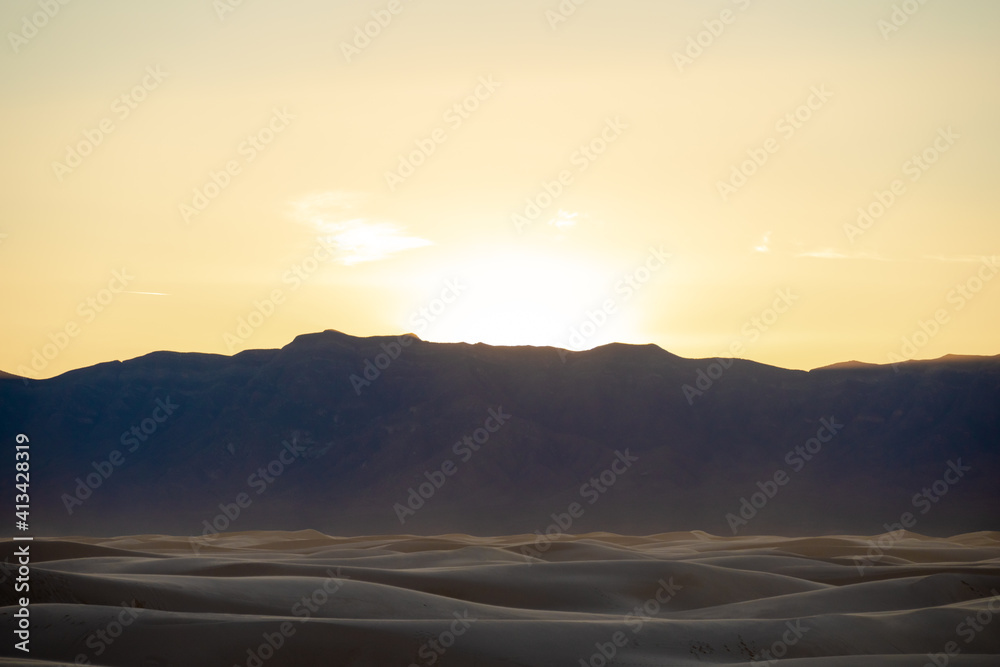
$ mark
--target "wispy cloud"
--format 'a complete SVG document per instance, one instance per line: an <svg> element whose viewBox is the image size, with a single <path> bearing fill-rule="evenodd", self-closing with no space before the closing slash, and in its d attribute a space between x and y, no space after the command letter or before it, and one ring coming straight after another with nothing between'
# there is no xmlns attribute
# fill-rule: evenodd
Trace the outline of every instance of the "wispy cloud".
<svg viewBox="0 0 1000 667"><path fill-rule="evenodd" d="M799 252L794 257L804 257L822 259L878 259L875 257L866 256L861 253L847 253L831 248Z"/></svg>
<svg viewBox="0 0 1000 667"><path fill-rule="evenodd" d="M933 255L928 255L917 257L887 257L874 252L844 252L830 247L821 249L796 253L794 257L803 257L833 260L863 260L889 262L940 262L963 263L978 263L989 257L985 255L957 255L953 256Z"/></svg>
<svg viewBox="0 0 1000 667"><path fill-rule="evenodd" d="M770 248L772 232L768 230L765 234L762 240L754 247L754 251L760 253L765 253L770 252Z"/></svg>
<svg viewBox="0 0 1000 667"><path fill-rule="evenodd" d="M932 255L923 257L922 259L932 261L962 263L979 263L996 255L993 254L989 255L968 255L946 256Z"/></svg>
<svg viewBox="0 0 1000 667"><path fill-rule="evenodd" d="M559 210L555 217L549 220L547 224L554 226L558 229L566 229L575 226L580 213L574 212L569 212L559 208Z"/></svg>
<svg viewBox="0 0 1000 667"><path fill-rule="evenodd" d="M332 191L304 197L293 204L293 215L298 221L312 226L327 247L332 248L339 263L349 266L361 263L385 259L398 252L431 245L431 241L419 237L405 235L403 227L388 221L372 220L364 216L362 210L366 201L365 197L357 194Z"/></svg>

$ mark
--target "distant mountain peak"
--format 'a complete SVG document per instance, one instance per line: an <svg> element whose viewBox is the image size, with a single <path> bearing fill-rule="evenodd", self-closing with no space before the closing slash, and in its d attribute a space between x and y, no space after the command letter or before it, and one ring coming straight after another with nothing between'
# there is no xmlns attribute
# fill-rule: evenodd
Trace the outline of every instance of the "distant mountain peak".
<svg viewBox="0 0 1000 667"><path fill-rule="evenodd" d="M0 428L45 442L33 508L48 531L193 533L249 487L268 491L230 530L312 527L339 533L480 531L491 534L531 533L584 497L587 515L573 522L572 532L605 531L642 534L679 530L727 531L735 527L727 515L749 523L746 533L869 532L900 518L900 502L962 465L959 487L919 523L920 532L985 530L997 526L1000 358L947 357L935 362L909 362L899 374L890 367L852 362L828 373L787 370L743 359L684 359L655 346L614 343L574 353L550 347L429 343L411 334L363 337L328 330L298 336L282 349L247 349L235 355L159 352L123 362L110 362L29 383L0 380ZM778 470L790 476L809 466L760 511ZM273 482L262 486L255 472L273 463ZM11 497L13 476L0 479L0 496ZM415 511L429 505L402 525L397 505Z"/></svg>

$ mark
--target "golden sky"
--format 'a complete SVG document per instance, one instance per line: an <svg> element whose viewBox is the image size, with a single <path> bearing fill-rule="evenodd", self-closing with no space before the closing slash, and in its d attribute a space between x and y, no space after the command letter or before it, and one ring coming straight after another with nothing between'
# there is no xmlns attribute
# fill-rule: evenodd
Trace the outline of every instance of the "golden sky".
<svg viewBox="0 0 1000 667"><path fill-rule="evenodd" d="M542 345L584 349L611 342L653 343L684 357L737 356L795 369L854 359L878 363L948 354L997 354L1000 323L1000 187L1000 4L990 0L814 0L575 0L462 0L74 2L10 0L1 8L0 105L0 306L4 315L0 369L36 378L162 349L222 353L282 346L299 334L332 328L359 336L413 332L427 340Z"/></svg>

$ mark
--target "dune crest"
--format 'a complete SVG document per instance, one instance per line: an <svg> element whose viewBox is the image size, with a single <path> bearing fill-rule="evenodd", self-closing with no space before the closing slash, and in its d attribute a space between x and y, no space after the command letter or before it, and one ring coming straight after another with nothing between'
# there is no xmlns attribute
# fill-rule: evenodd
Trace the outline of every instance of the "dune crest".
<svg viewBox="0 0 1000 667"><path fill-rule="evenodd" d="M561 536L547 545L531 534L494 537L393 535L337 537L311 531L219 534L206 550L197 539L161 535L37 540L33 545L31 628L33 662L19 661L9 644L0 649L7 665L205 666L414 665L591 665L751 665L779 659L794 667L920 665L938 654L951 665L978 667L997 664L1000 642L1000 533L983 532L938 539L913 533L893 535L892 545L879 554L878 536L722 538L698 531L636 536L597 533ZM13 632L14 593L4 588L0 625Z"/></svg>

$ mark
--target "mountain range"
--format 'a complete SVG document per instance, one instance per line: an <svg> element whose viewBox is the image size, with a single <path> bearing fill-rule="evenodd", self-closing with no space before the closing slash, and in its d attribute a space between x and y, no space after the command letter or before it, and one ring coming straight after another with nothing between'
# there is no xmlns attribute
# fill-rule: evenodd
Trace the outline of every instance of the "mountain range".
<svg viewBox="0 0 1000 667"><path fill-rule="evenodd" d="M233 356L164 352L92 366L41 381L0 374L0 432L9 444L22 432L31 442L31 530L40 535L161 533L213 536L214 532L311 528L330 534L576 534L599 531L636 535L695 529L721 535L877 534L900 527L924 534L947 535L1000 528L1000 357L958 357L884 365L848 363L807 371L788 370L739 359L685 359L652 345L613 344L578 353L550 348L430 343L411 335L361 338L330 330L300 336L282 349L245 351ZM13 474L0 480L2 497L15 494Z"/></svg>

